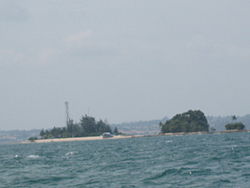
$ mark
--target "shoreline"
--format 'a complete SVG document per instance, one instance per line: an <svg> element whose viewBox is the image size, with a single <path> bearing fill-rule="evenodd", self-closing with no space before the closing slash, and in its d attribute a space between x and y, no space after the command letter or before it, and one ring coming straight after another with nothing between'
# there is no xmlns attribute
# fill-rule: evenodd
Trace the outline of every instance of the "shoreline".
<svg viewBox="0 0 250 188"><path fill-rule="evenodd" d="M161 133L157 135L121 135L115 136L108 138L104 138L101 136L83 137L79 137L61 138L41 139L40 139L32 141L27 140L20 143L26 144L31 143L45 143L58 142L62 142L81 141L86 141L101 140L105 140L122 139L135 138L142 137L146 137L165 136L174 136L191 135L195 135L214 134L223 134L227 133L246 132L250 132L250 130L224 130L226 131L210 132L186 132L168 133Z"/></svg>
<svg viewBox="0 0 250 188"><path fill-rule="evenodd" d="M219 134L230 133L245 132L250 132L250 130L223 130L225 131L209 132L201 132L203 131L197 132L185 132L169 133L161 133L158 135L168 136L172 136L187 135L197 135L212 134Z"/></svg>
<svg viewBox="0 0 250 188"><path fill-rule="evenodd" d="M144 135L125 135L127 136L121 135L117 135L119 136L115 136L108 138L104 138L101 136L82 137L78 137L62 138L58 138L44 139L40 139L32 141L27 140L22 142L23 144L32 143L42 143L59 142L63 142L80 141L84 141L101 140L105 140L120 139L135 138L140 137L144 137Z"/></svg>

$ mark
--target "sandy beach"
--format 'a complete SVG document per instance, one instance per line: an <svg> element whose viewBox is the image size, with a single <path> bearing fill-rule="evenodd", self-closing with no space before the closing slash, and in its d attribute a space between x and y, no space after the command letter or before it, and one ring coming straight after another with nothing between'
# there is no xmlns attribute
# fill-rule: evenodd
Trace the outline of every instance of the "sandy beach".
<svg viewBox="0 0 250 188"><path fill-rule="evenodd" d="M133 138L142 137L161 136L174 136L189 135L193 135L212 134L222 134L226 133L245 132L250 132L250 130L224 130L226 131L210 132L188 132L170 133L162 133L158 135L121 135L115 136L108 138L104 138L101 136L83 137L64 138L43 139L40 139L32 141L27 140L21 143L42 143L59 142L63 142L78 141L82 141L101 140L105 140L120 139Z"/></svg>
<svg viewBox="0 0 250 188"><path fill-rule="evenodd" d="M199 134L197 135L205 134L209 134L209 132L178 132L176 133L162 133L159 135L172 136L187 135L196 135Z"/></svg>
<svg viewBox="0 0 250 188"><path fill-rule="evenodd" d="M66 138L62 138L46 139L41 139L35 140L31 142L32 141L25 141L22 143L41 143L58 142L62 142L79 141L85 141L98 140L102 140L119 139L124 139L129 138L142 137L142 135L131 135L133 136L129 135L125 136L126 135L117 135L119 136L114 136L110 138L104 138L101 136L85 137L80 137Z"/></svg>

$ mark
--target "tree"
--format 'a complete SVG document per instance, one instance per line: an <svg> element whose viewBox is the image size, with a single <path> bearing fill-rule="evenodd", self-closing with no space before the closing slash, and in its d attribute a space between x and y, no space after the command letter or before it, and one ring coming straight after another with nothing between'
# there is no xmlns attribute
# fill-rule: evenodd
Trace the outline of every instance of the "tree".
<svg viewBox="0 0 250 188"><path fill-rule="evenodd" d="M172 119L169 120L164 123L160 123L161 132L164 133L168 133L185 132L189 132L208 131L209 129L209 125L205 116L203 112L199 110L194 111L190 110L189 111L184 113L175 115Z"/></svg>
<svg viewBox="0 0 250 188"><path fill-rule="evenodd" d="M230 123L225 125L226 130L244 130L245 129L245 125L244 124L240 122L235 122L237 123Z"/></svg>
<svg viewBox="0 0 250 188"><path fill-rule="evenodd" d="M237 120L237 116L235 115L232 116L232 121L236 121Z"/></svg>
<svg viewBox="0 0 250 188"><path fill-rule="evenodd" d="M115 127L113 133L115 134L113 135L118 135L119 133L118 129L119 128Z"/></svg>
<svg viewBox="0 0 250 188"><path fill-rule="evenodd" d="M28 140L31 142L33 142L39 138L35 137L30 137Z"/></svg>
<svg viewBox="0 0 250 188"><path fill-rule="evenodd" d="M97 127L97 131L98 135L99 135L105 132L109 132L112 133L112 130L110 126L103 121L101 119L99 122L98 120L96 127Z"/></svg>
<svg viewBox="0 0 250 188"><path fill-rule="evenodd" d="M43 128L40 133L40 135L42 138L45 134L45 132Z"/></svg>
<svg viewBox="0 0 250 188"><path fill-rule="evenodd" d="M67 136L72 137L73 137L74 133L73 135L74 131L74 121L70 119L69 120L67 123L67 128L66 133L67 131Z"/></svg>
<svg viewBox="0 0 250 188"><path fill-rule="evenodd" d="M87 136L88 135L93 136L93 134L97 132L96 129L96 125L95 127L96 123L95 118L91 117L87 115L84 116L83 115L80 121L80 125L82 128L83 133L82 131L82 133Z"/></svg>
<svg viewBox="0 0 250 188"><path fill-rule="evenodd" d="M43 130L40 132L40 136L44 139L51 138L58 138L73 137L92 136L98 136L105 132L109 132L112 133L112 129L111 128L108 124L101 120L100 119L97 123L95 119L96 118L86 115L84 116L82 116L79 123L74 123L73 120L70 120L67 125L66 127L54 127L50 130Z"/></svg>

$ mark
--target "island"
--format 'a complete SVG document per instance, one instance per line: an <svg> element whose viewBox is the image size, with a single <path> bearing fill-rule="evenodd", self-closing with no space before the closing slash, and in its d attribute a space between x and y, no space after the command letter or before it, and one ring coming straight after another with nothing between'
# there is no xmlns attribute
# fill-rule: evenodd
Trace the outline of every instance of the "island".
<svg viewBox="0 0 250 188"><path fill-rule="evenodd" d="M245 129L245 125L243 123L239 122L234 122L236 123L230 123L225 125L226 130L231 130L240 131Z"/></svg>
<svg viewBox="0 0 250 188"><path fill-rule="evenodd" d="M55 127L50 130L41 130L40 135L41 139L58 138L81 137L99 136L106 132L108 132L116 135L119 134L117 128L113 129L110 127L108 123L102 120L96 121L95 118L88 115L85 115L81 117L80 122L76 123L71 119L70 118L67 122L67 126L65 127Z"/></svg>
<svg viewBox="0 0 250 188"><path fill-rule="evenodd" d="M87 115L86 115L81 118L79 123L75 123L73 120L69 119L67 121L67 126L65 127L55 127L49 130L42 129L39 137L31 137L29 138L29 142L41 143L50 142L76 141L90 140L111 139L118 139L125 138L140 137L136 135L123 135L123 134L119 132L117 128L112 129L108 123L102 120L96 121L95 118ZM108 137L102 135L109 135Z"/></svg>
<svg viewBox="0 0 250 188"><path fill-rule="evenodd" d="M206 132L206 134L209 130L209 125L207 120L203 112L199 110L190 110L187 112L183 112L185 113L175 115L172 119L168 120L164 123L160 122L160 126L161 132L162 134L169 133L189 133L202 132Z"/></svg>
<svg viewBox="0 0 250 188"><path fill-rule="evenodd" d="M51 129L42 129L38 137L30 137L28 141L23 143L29 143L33 142L37 143L52 142L75 141L91 140L112 139L130 138L139 137L148 137L162 135L179 135L202 134L217 134L239 132L250 132L245 129L245 125L240 122L236 122L237 118L236 116L232 116L232 122L225 125L226 130L222 131L216 131L215 127L210 127L207 119L204 113L200 110L189 110L189 111L175 115L174 117L164 122L159 123L160 130L160 134L144 135L127 135L120 133L116 127L112 128L106 121L101 120L97 121L94 117L87 115L82 116L79 122L75 122L71 119L67 119L66 127L55 127Z"/></svg>

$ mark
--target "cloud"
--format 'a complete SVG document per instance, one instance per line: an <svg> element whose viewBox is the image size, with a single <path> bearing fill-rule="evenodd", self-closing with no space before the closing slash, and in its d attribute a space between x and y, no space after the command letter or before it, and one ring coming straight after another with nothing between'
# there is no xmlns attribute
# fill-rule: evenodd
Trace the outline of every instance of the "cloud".
<svg viewBox="0 0 250 188"><path fill-rule="evenodd" d="M92 35L93 34L92 31L88 30L89 31L81 32L77 33L69 36L65 38L65 41L71 43L80 43L86 39L90 38Z"/></svg>

